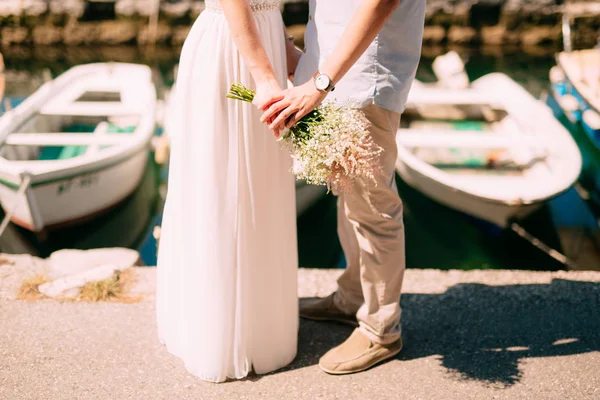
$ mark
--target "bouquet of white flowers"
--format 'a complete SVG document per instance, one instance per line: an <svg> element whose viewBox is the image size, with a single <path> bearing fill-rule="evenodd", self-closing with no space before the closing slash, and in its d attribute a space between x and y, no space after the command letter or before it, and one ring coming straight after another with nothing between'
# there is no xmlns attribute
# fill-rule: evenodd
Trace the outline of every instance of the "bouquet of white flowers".
<svg viewBox="0 0 600 400"><path fill-rule="evenodd" d="M383 149L374 143L368 132L369 124L362 111L355 108L327 104L320 106L302 118L279 139L287 147L296 163L295 173L299 179L304 179L307 183L317 185L326 185L328 189L337 194L350 190L354 181L367 180L375 181L375 176L379 171L379 164L378 159ZM252 102L255 95L253 91L240 84L233 84L227 97L233 99Z"/></svg>

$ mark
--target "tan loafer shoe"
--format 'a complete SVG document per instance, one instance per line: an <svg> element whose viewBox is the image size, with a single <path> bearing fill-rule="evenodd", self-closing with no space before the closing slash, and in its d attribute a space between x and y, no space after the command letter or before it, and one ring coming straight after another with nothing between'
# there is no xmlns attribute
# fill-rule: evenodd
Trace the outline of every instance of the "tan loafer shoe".
<svg viewBox="0 0 600 400"><path fill-rule="evenodd" d="M349 374L363 371L381 362L397 355L402 350L402 339L388 345L381 345L373 342L357 328L346 341L328 352L320 359L319 364L320 368L327 373L336 375Z"/></svg>
<svg viewBox="0 0 600 400"><path fill-rule="evenodd" d="M321 321L332 321L341 323L355 327L359 326L358 322L355 315L349 315L344 313L335 306L334 299L334 293L324 298L304 298L300 299L300 303L299 313L301 317L312 320Z"/></svg>

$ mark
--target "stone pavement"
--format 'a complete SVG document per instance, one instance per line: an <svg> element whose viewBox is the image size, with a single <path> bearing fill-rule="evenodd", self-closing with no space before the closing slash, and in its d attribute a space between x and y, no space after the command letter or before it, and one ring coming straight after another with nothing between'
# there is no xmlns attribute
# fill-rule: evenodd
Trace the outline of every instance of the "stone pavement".
<svg viewBox="0 0 600 400"><path fill-rule="evenodd" d="M185 371L180 361L167 353L156 341L153 299L155 268L138 268L140 282L136 290L147 295L142 302L133 304L60 302L52 300L29 302L0 298L0 399L149 399L541 399L600 399L600 272L461 271L407 270L402 301L405 348L396 359L360 374L335 377L321 372L316 364L323 353L345 339L351 332L350 328L335 324L301 321L298 358L288 368L271 374L223 384L204 383ZM299 274L299 295L304 296L329 294L341 270L303 270Z"/></svg>

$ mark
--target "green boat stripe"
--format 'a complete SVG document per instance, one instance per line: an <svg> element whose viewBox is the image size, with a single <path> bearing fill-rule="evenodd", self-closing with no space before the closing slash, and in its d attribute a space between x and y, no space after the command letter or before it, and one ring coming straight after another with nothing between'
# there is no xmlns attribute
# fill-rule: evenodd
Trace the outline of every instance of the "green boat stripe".
<svg viewBox="0 0 600 400"><path fill-rule="evenodd" d="M15 190L15 191L18 190L19 186L19 185L13 182L5 180L1 178L0 179L0 184L1 184Z"/></svg>
<svg viewBox="0 0 600 400"><path fill-rule="evenodd" d="M111 168L126 161L130 158L136 155L139 152L135 152L128 157L121 159L115 161L109 164L98 167L94 169L84 171L74 174L48 180L36 182L34 182L30 185L33 187L42 186L61 181L72 179L76 177L100 171ZM20 184L0 178L0 183L14 190L19 190ZM143 150L145 151L145 147Z"/></svg>

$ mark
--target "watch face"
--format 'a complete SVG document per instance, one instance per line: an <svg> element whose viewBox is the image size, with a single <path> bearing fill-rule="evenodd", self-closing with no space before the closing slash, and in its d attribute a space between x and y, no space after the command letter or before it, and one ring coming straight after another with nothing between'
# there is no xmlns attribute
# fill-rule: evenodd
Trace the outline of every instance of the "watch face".
<svg viewBox="0 0 600 400"><path fill-rule="evenodd" d="M321 74L322 75L317 76L315 80L315 84L318 90L325 90L329 87L330 83L330 82L329 78L325 75Z"/></svg>

